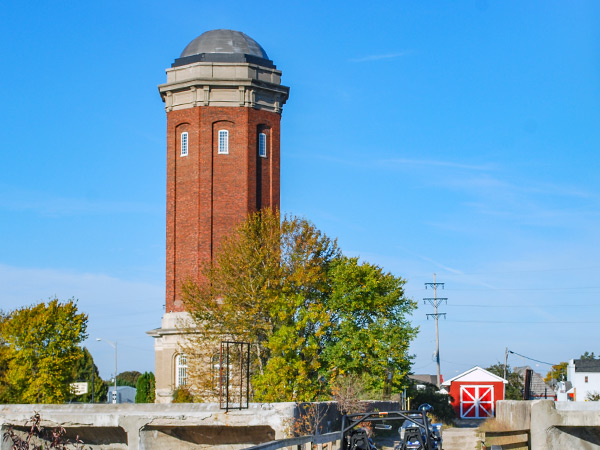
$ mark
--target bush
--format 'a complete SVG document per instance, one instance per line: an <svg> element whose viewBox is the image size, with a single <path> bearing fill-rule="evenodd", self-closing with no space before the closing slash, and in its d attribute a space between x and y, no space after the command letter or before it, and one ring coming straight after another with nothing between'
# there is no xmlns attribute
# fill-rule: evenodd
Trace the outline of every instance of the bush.
<svg viewBox="0 0 600 450"><path fill-rule="evenodd" d="M25 438L16 433L13 426L10 426L3 436L3 440L11 440L13 444L8 447L12 450L48 450L52 449L65 450L73 449L76 450L84 450L83 442L76 436L75 441L71 441L65 437L67 431L62 427L56 427L52 429L45 428L40 425L41 421L41 416L37 413L24 424L30 428Z"/></svg>
<svg viewBox="0 0 600 450"><path fill-rule="evenodd" d="M585 400L588 401L600 401L600 392L596 391L591 391L587 393L586 396Z"/></svg>
<svg viewBox="0 0 600 450"><path fill-rule="evenodd" d="M427 403L433 407L432 415L445 424L452 424L456 417L455 411L454 410L450 403L452 397L447 394L439 393L436 386L429 384L425 384L425 389L418 390L414 387L410 389L411 409L415 409L422 404Z"/></svg>
<svg viewBox="0 0 600 450"><path fill-rule="evenodd" d="M188 389L184 387L179 387L174 391L173 396L173 403L193 403L194 400L192 395Z"/></svg>

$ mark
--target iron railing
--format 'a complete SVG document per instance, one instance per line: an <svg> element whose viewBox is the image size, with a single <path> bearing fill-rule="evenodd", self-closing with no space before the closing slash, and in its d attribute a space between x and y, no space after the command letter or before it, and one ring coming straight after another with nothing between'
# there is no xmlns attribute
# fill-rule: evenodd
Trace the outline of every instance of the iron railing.
<svg viewBox="0 0 600 450"><path fill-rule="evenodd" d="M316 448L316 450L332 449L334 450L340 447L342 433L340 432L326 433L328 434L306 436L284 439L269 442L246 448L245 450L276 450L285 448L291 450L311 450Z"/></svg>

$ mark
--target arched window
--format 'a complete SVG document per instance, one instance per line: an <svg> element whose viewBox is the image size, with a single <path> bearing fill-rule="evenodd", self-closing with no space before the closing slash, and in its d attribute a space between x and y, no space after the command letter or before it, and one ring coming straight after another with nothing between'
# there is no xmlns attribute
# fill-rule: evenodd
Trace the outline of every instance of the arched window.
<svg viewBox="0 0 600 450"><path fill-rule="evenodd" d="M175 383L175 387L186 386L187 384L187 356L184 354L178 354L175 359L175 371L176 376Z"/></svg>
<svg viewBox="0 0 600 450"><path fill-rule="evenodd" d="M229 152L229 134L228 130L219 130L218 135L218 153L221 154L228 154Z"/></svg>
<svg viewBox="0 0 600 450"><path fill-rule="evenodd" d="M180 156L187 156L188 154L188 132L182 132L181 135L181 139L180 143L181 151Z"/></svg>
<svg viewBox="0 0 600 450"><path fill-rule="evenodd" d="M259 133L258 140L258 150L259 156L265 158L267 157L266 140L266 134L264 133Z"/></svg>

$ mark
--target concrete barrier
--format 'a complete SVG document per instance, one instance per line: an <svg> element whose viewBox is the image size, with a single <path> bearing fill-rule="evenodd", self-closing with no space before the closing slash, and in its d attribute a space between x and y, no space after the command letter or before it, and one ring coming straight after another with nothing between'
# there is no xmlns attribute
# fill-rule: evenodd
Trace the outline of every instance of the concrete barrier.
<svg viewBox="0 0 600 450"><path fill-rule="evenodd" d="M41 405L0 405L1 434L13 425L18 433L26 434L25 422L36 412L40 414L43 427L64 426L68 438L73 439L77 436L88 446L95 450L114 449L146 450L161 449L196 449L203 446L226 449L237 449L285 437L285 418L294 417L296 403L251 404L249 409L225 412L215 404L113 404ZM10 444L3 440L1 450L9 450Z"/></svg>
<svg viewBox="0 0 600 450"><path fill-rule="evenodd" d="M34 413L39 413L44 427L63 426L67 432L67 438L72 439L78 436L86 446L96 450L164 450L175 449L188 450L206 447L216 450L235 450L288 437L290 421L307 414L306 404L290 403L251 403L248 409L224 411L216 403L184 404L91 404L39 405L0 405L0 435L12 425L17 433L24 435L28 429L24 425ZM340 426L340 416L335 402L315 403L321 423L320 432L338 431ZM364 411L398 410L400 404L396 402L364 402ZM0 450L10 450L9 442L3 441Z"/></svg>
<svg viewBox="0 0 600 450"><path fill-rule="evenodd" d="M600 450L600 402L556 402L552 400L537 400L535 401L501 401L497 403L497 420L508 429L530 429L530 449L535 450L563 450L567 449L590 450Z"/></svg>
<svg viewBox="0 0 600 450"><path fill-rule="evenodd" d="M505 400L496 402L496 420L510 430L517 430L530 429L531 421L531 406L532 402L528 401L523 401Z"/></svg>

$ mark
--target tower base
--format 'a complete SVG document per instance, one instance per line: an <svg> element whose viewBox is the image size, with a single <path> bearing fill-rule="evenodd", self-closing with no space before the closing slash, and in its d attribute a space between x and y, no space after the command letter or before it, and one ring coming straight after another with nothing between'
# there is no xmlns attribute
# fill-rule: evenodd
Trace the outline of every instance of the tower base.
<svg viewBox="0 0 600 450"><path fill-rule="evenodd" d="M161 321L161 327L145 332L149 335L155 338L155 357L156 403L171 403L173 399L173 393L177 387L176 382L176 356L182 353L182 349L189 329L192 323L191 316L186 312L171 312L164 315Z"/></svg>

